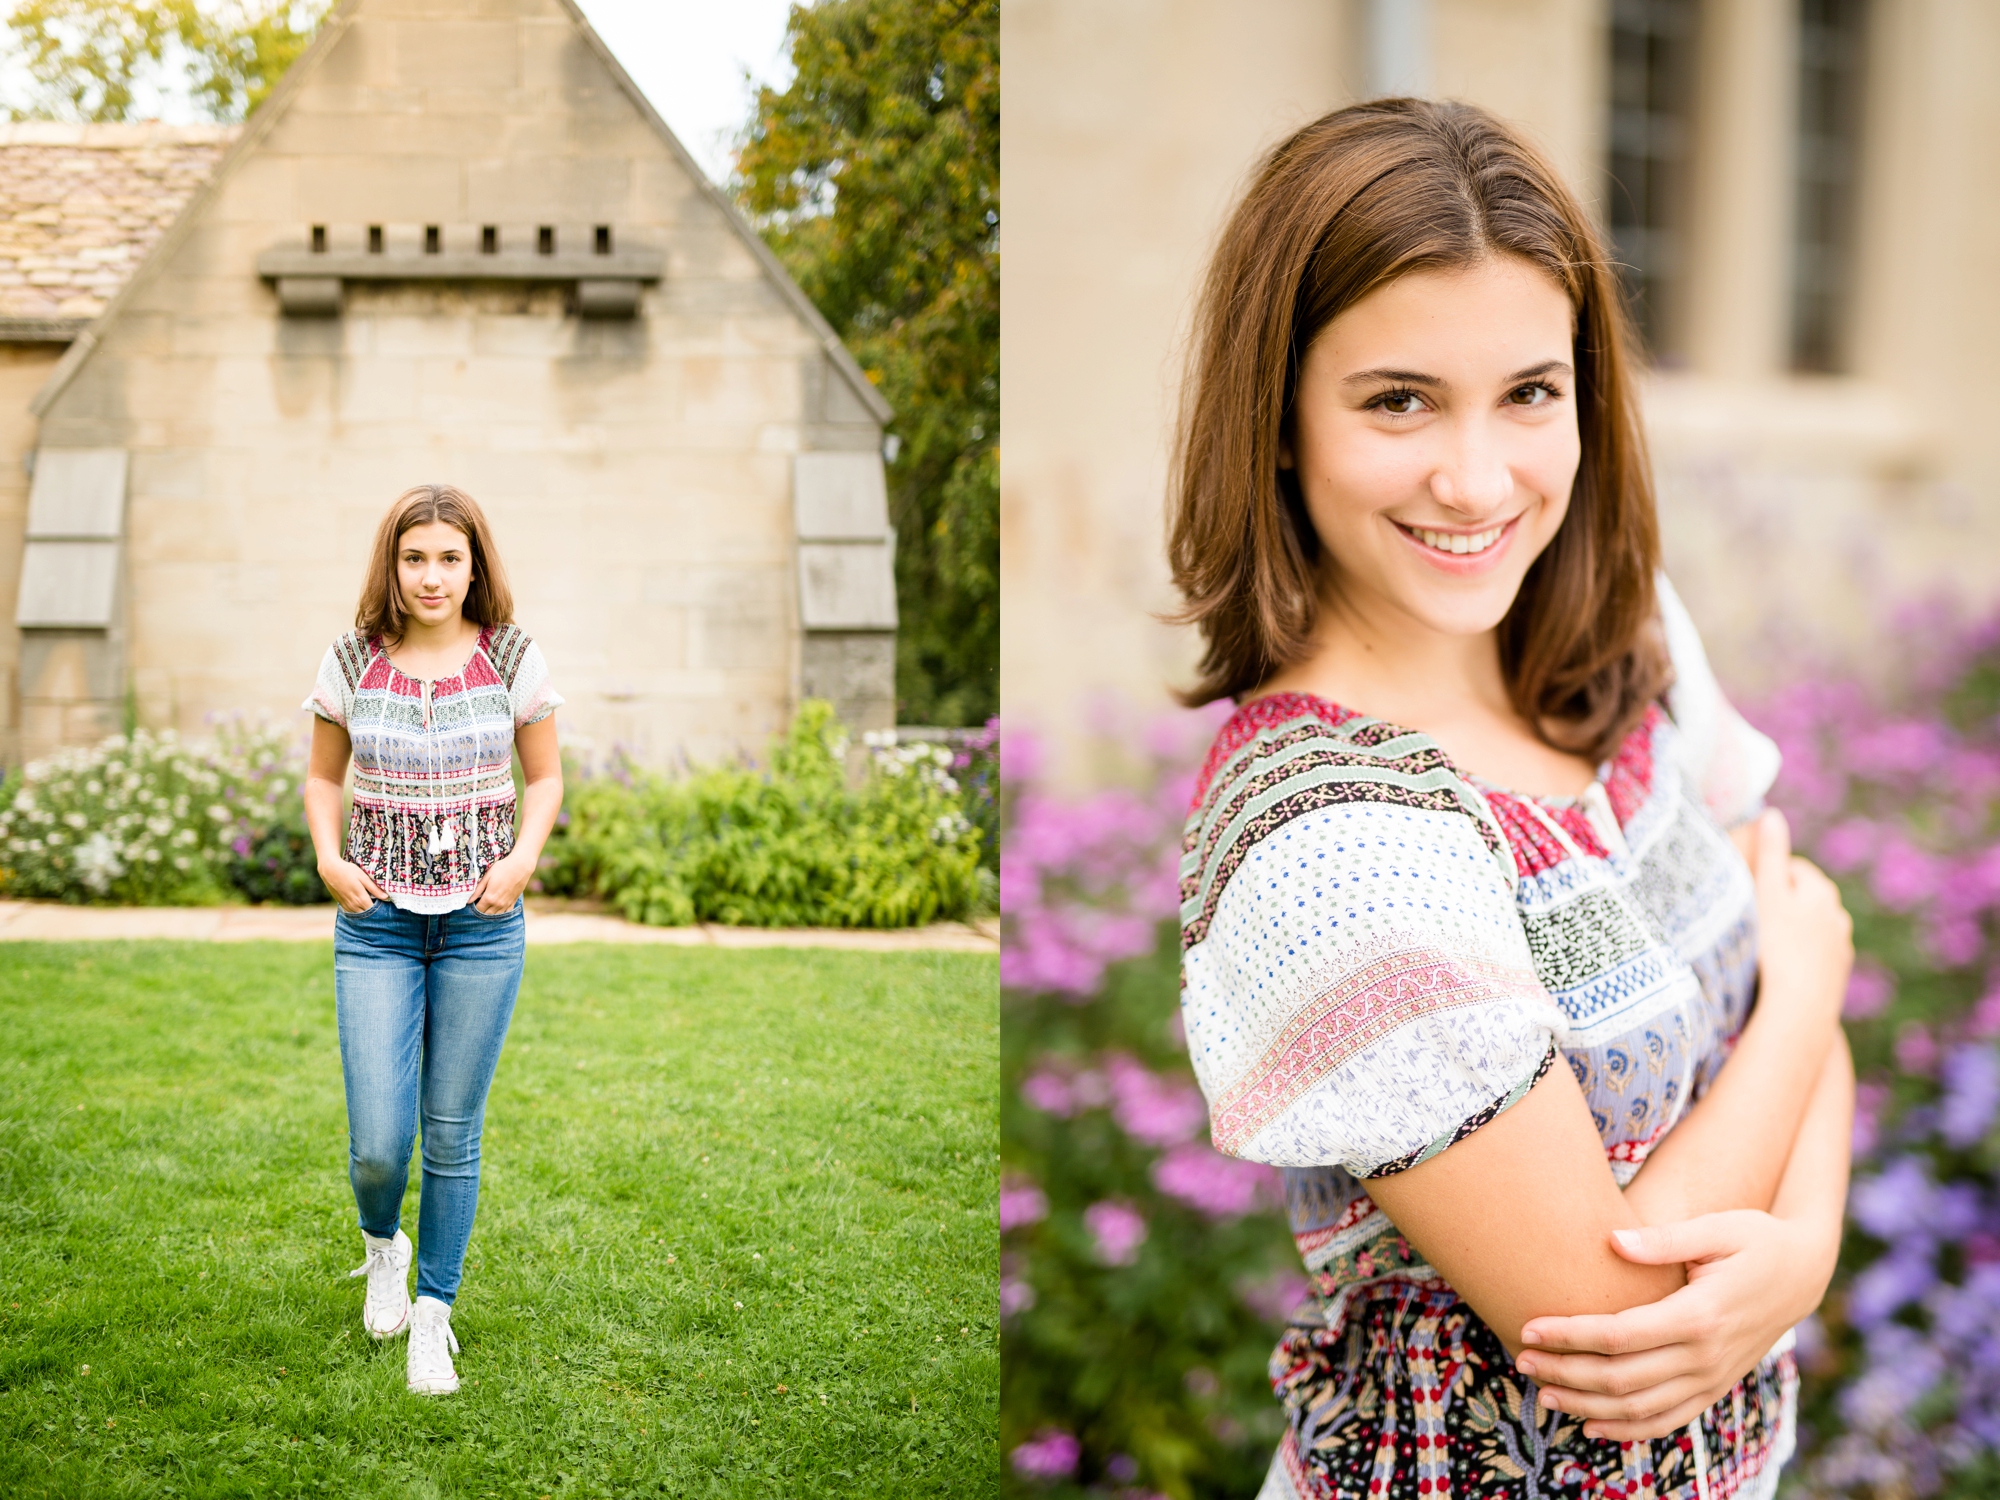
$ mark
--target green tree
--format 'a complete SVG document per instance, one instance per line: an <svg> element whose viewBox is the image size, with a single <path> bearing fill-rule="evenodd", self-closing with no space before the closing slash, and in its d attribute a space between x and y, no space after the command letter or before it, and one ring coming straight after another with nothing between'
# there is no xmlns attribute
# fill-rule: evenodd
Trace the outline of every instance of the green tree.
<svg viewBox="0 0 2000 1500"><path fill-rule="evenodd" d="M215 120L240 120L263 100L307 44L327 8L328 0L19 0L5 23L35 85L35 99L7 111L15 118L73 118L92 122L132 119L137 90L149 83L158 88L178 66L197 105Z"/></svg>
<svg viewBox="0 0 2000 1500"><path fill-rule="evenodd" d="M889 471L892 519L898 530L899 712L905 722L975 724L998 710L999 175L998 0L823 0L791 8L787 34L796 77L783 91L764 88L737 159L737 198L894 408Z"/></svg>

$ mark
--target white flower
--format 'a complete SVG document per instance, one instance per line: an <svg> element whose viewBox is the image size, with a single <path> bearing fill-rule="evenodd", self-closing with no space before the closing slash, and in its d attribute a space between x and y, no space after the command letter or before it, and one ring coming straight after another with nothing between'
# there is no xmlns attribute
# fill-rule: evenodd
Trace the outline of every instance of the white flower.
<svg viewBox="0 0 2000 1500"><path fill-rule="evenodd" d="M80 812L72 811L62 816L62 820L67 826L79 831L88 826L89 819Z"/></svg>
<svg viewBox="0 0 2000 1500"><path fill-rule="evenodd" d="M227 823L231 816L230 810L222 804L216 803L210 805L206 810L207 816L218 823Z"/></svg>
<svg viewBox="0 0 2000 1500"><path fill-rule="evenodd" d="M185 856L176 856L172 862L176 870L185 871L190 868L190 860Z"/></svg>
<svg viewBox="0 0 2000 1500"><path fill-rule="evenodd" d="M12 804L13 810L20 813L31 813L35 808L35 802L31 795L24 789L16 793Z"/></svg>
<svg viewBox="0 0 2000 1500"><path fill-rule="evenodd" d="M95 834L77 850L76 863L85 885L93 891L101 894L113 879L124 873L124 866L118 858L116 845L100 831Z"/></svg>

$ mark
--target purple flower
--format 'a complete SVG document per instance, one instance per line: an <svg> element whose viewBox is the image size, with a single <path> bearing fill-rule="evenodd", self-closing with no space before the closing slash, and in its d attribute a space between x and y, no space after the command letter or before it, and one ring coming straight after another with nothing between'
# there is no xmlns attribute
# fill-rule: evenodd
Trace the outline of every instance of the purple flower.
<svg viewBox="0 0 2000 1500"><path fill-rule="evenodd" d="M1068 1118L1077 1112L1069 1080L1059 1073L1049 1068L1040 1068L1024 1079L1020 1087L1021 1097L1036 1109L1059 1118Z"/></svg>
<svg viewBox="0 0 2000 1500"><path fill-rule="evenodd" d="M1908 911L1936 893L1943 872L1941 861L1911 845L1899 835L1891 834L1876 858L1871 886L1878 900L1891 911Z"/></svg>
<svg viewBox="0 0 2000 1500"><path fill-rule="evenodd" d="M1879 843L1881 835L1880 827L1869 819L1857 817L1845 820L1832 828L1816 843L1815 852L1825 867L1835 874L1849 873L1866 863Z"/></svg>
<svg viewBox="0 0 2000 1500"><path fill-rule="evenodd" d="M1037 1222L1046 1217L1048 1210L1047 1198L1039 1186L1025 1179L1016 1178L1003 1181L999 1199L999 1216L1001 1233L1006 1233L1018 1227Z"/></svg>
<svg viewBox="0 0 2000 1500"><path fill-rule="evenodd" d="M1184 1142L1201 1131L1207 1119L1205 1100L1193 1083L1161 1077L1125 1053L1113 1053L1105 1059L1105 1073L1110 1089L1112 1118L1129 1137L1143 1144L1158 1147Z"/></svg>
<svg viewBox="0 0 2000 1500"><path fill-rule="evenodd" d="M1928 1244L1901 1244L1863 1270L1851 1285L1847 1309L1849 1321L1857 1328L1868 1330L1883 1324L1904 1306L1921 1301L1939 1282Z"/></svg>
<svg viewBox="0 0 2000 1500"><path fill-rule="evenodd" d="M1857 1084L1851 1147L1853 1157L1858 1160L1866 1157L1873 1152L1878 1141L1881 1115L1888 1101L1889 1091L1886 1085L1876 1081L1864 1081Z"/></svg>
<svg viewBox="0 0 2000 1500"><path fill-rule="evenodd" d="M1210 1219L1224 1220L1242 1217L1279 1198L1281 1178L1275 1168L1222 1155L1204 1142L1190 1142L1175 1146L1153 1164L1151 1175L1155 1186L1166 1195L1184 1203Z"/></svg>
<svg viewBox="0 0 2000 1500"><path fill-rule="evenodd" d="M1009 1459L1016 1473L1029 1480L1048 1481L1070 1477L1074 1474L1081 1455L1080 1444L1075 1437L1058 1429L1046 1428L1013 1449Z"/></svg>
<svg viewBox="0 0 2000 1500"><path fill-rule="evenodd" d="M1896 1241L1927 1220L1934 1190L1927 1168L1919 1158L1907 1155L1899 1157L1878 1174L1856 1180L1849 1193L1849 1215L1869 1235L1884 1241Z"/></svg>
<svg viewBox="0 0 2000 1500"><path fill-rule="evenodd" d="M1990 1046L1973 1044L1954 1047L1944 1060L1942 1071L1945 1094L1940 1112L1940 1132L1948 1144L1962 1150L1984 1137L2000 1107L2000 1058Z"/></svg>
<svg viewBox="0 0 2000 1500"><path fill-rule="evenodd" d="M1142 1215L1130 1205L1116 1200L1103 1200L1089 1206L1084 1213L1085 1226L1091 1235L1096 1256L1106 1266L1125 1266L1136 1260L1139 1248L1147 1236L1147 1224Z"/></svg>
<svg viewBox="0 0 2000 1500"><path fill-rule="evenodd" d="M1894 1054L1899 1069L1908 1075L1927 1076L1936 1068L1940 1050L1936 1037L1928 1027L1917 1021L1908 1021L1898 1028L1894 1046Z"/></svg>
<svg viewBox="0 0 2000 1500"><path fill-rule="evenodd" d="M1880 1014L1892 1003L1896 992L1895 981L1888 971L1866 958L1857 960L1851 974L1843 1005L1843 1016L1853 1020L1868 1019Z"/></svg>
<svg viewBox="0 0 2000 1500"><path fill-rule="evenodd" d="M1305 1299L1311 1290L1309 1283L1293 1270L1281 1268L1256 1278L1241 1278L1235 1284L1236 1293L1242 1302L1267 1323L1282 1324Z"/></svg>
<svg viewBox="0 0 2000 1500"><path fill-rule="evenodd" d="M1106 1463L1105 1470L1107 1477L1122 1484L1129 1484L1137 1478L1139 1472L1137 1462L1128 1454L1122 1452L1113 1455Z"/></svg>
<svg viewBox="0 0 2000 1500"><path fill-rule="evenodd" d="M1034 1289L1021 1273L1021 1257L1010 1253L1002 1254L999 1288L999 1306L1002 1319L1009 1319L1033 1307L1037 1299Z"/></svg>

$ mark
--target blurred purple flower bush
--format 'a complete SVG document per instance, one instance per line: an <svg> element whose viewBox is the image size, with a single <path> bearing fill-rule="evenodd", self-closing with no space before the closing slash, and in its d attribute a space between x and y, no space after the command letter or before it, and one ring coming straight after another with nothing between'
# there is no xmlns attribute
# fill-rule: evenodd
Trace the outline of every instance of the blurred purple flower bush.
<svg viewBox="0 0 2000 1500"><path fill-rule="evenodd" d="M1036 740L1012 731L1002 741L1003 1081L1003 1436L1011 1493L1127 1499L1253 1494L1280 1427L1263 1371L1276 1325L1306 1292L1282 1222L1276 1172L1214 1153L1178 1028L1176 848L1195 769L1219 719L1207 712L1104 727L1118 762L1103 791L1069 798L1050 788ZM1849 1231L1838 1277L1819 1315L1802 1330L1802 1451L1787 1473L1786 1494L1848 1500L2000 1494L2000 874L2000 618L1968 629L1936 611L1909 618L1898 633L1894 686L1800 668L1788 688L1742 707L1785 751L1785 770L1771 797L1791 818L1796 846L1837 876L1854 917L1860 956L1844 1007L1860 1073Z"/></svg>
<svg viewBox="0 0 2000 1500"><path fill-rule="evenodd" d="M1035 739L1013 732L1002 739L1003 1134L1007 1171L1002 1190L1003 1446L1010 1455L1009 1492L1118 1500L1255 1493L1281 1422L1262 1370L1278 1325L1306 1293L1281 1216L1277 1172L1220 1155L1208 1143L1206 1110L1187 1061L1178 1020L1177 849L1194 773L1219 720L1207 711L1136 726L1107 717L1098 729L1113 763L1094 795L1067 798L1050 787Z"/></svg>

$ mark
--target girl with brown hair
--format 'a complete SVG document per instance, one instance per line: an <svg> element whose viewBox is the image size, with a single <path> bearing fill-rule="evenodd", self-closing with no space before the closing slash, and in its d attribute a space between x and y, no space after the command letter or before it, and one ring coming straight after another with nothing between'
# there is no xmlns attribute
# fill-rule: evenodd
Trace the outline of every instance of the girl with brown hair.
<svg viewBox="0 0 2000 1500"><path fill-rule="evenodd" d="M1177 582L1207 646L1192 701L1237 700L1199 781L1183 852L1183 1021L1220 1150L1284 1167L1291 1226L1318 1296L1273 1353L1272 1379L1290 1417L1265 1496L1770 1496L1794 1438L1791 1327L1815 1307L1835 1264L1846 1180L1853 1075L1837 1019L1852 954L1848 922L1832 883L1790 852L1781 816L1760 810L1778 757L1721 697L1688 617L1657 570L1657 535L1619 295L1593 226L1544 160L1487 113L1462 105L1388 99L1332 113L1285 140L1265 161L1221 237L1202 297L1186 399L1170 550Z"/></svg>
<svg viewBox="0 0 2000 1500"><path fill-rule="evenodd" d="M523 892L560 809L563 788L553 712L558 704L539 648L512 622L512 600L490 527L472 498L451 486L425 484L399 496L378 529L355 626L327 651L307 707L316 715L304 801L322 877L338 903L335 937L336 1003L350 1133L350 1176L364 1242L364 1328L378 1340L409 1330L407 1388L427 1395L457 1390L450 1319L476 1209L484 1107L519 988L524 951ZM415 1304L407 1286L413 1248L399 1218L418 1119L423 1123ZM339 812L350 755L355 766L353 805L343 850ZM517 751L526 781L518 829L511 765Z"/></svg>

